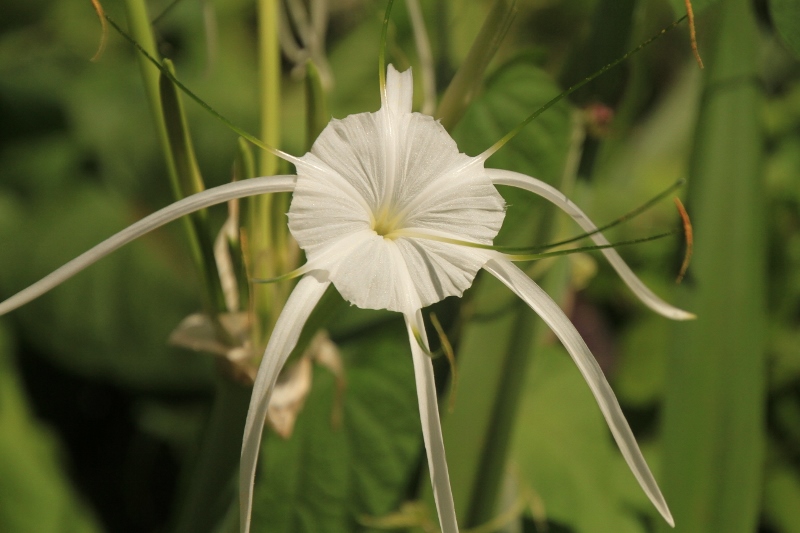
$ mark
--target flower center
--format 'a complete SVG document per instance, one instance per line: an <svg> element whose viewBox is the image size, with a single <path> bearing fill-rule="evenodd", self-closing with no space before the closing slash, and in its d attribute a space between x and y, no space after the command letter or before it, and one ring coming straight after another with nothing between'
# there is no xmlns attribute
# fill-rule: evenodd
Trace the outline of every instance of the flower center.
<svg viewBox="0 0 800 533"><path fill-rule="evenodd" d="M395 232L400 229L401 222L391 208L387 206L383 206L378 212L373 214L373 220L372 229L378 235L390 240L396 238Z"/></svg>

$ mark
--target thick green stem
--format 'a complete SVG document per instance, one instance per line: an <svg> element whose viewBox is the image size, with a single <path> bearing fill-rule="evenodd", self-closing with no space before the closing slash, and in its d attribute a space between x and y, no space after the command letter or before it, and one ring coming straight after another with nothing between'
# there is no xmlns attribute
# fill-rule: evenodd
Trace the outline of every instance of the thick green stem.
<svg viewBox="0 0 800 533"><path fill-rule="evenodd" d="M261 140L270 146L280 146L280 85L281 77L279 39L279 5L277 0L258 0L257 5L259 32L258 50L260 134ZM285 212L282 207L285 202L283 195L275 195L255 197L249 200L248 241L250 275L255 278L269 279L283 273L282 256L285 240L281 233L286 231L276 218ZM253 306L256 315L253 324L253 339L256 347L265 345L285 298L281 296L282 288L274 285L257 285L252 288ZM280 162L275 155L262 150L258 162L258 172L260 176L274 175L278 173Z"/></svg>
<svg viewBox="0 0 800 533"><path fill-rule="evenodd" d="M204 188L194 158L183 113L177 93L168 80L162 80L162 72L142 54L137 54L137 60L139 64L154 123L175 198L180 199ZM199 213L183 219L193 258L206 286L207 305L212 312L225 311L219 278L213 256L212 241L208 231L204 213ZM142 0L125 0L130 35L151 57L159 58L146 5ZM165 90L173 96L166 114L162 98ZM194 166L186 175L195 174L196 180L182 179L182 167ZM170 138L170 130L167 122L170 118L179 131ZM189 148L179 154L181 145ZM176 135L182 138L180 142L176 142Z"/></svg>
<svg viewBox="0 0 800 533"><path fill-rule="evenodd" d="M184 495L177 517L175 533L203 533L215 531L218 524L225 516L235 495L235 484L233 480L238 469L241 446L241 436L245 421L251 390L232 381L224 375L219 375L217 382L217 388L213 408L206 429L204 440L191 475L182 491Z"/></svg>
<svg viewBox="0 0 800 533"><path fill-rule="evenodd" d="M451 130L459 121L481 87L485 71L498 49L516 14L515 0L496 0L486 20L474 42L466 58L446 90L435 115L446 129Z"/></svg>

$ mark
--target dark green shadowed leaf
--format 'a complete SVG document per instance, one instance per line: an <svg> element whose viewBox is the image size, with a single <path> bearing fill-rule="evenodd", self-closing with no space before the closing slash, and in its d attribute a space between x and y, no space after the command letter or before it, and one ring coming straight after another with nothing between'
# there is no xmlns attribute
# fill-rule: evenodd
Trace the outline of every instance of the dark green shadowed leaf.
<svg viewBox="0 0 800 533"><path fill-rule="evenodd" d="M408 339L404 329L397 320L388 325L373 328L370 333L340 345L346 380L341 427L334 427L332 416L336 407L336 380L328 370L315 367L312 389L290 440L283 440L270 431L265 440L256 483L252 531L258 533L348 533L368 530L358 524L361 516L382 516L395 511L400 505L414 467L420 459L421 433Z"/></svg>
<svg viewBox="0 0 800 533"><path fill-rule="evenodd" d="M97 377L114 383L151 389L194 390L210 385L211 363L208 359L167 347L166 343L172 328L199 306L191 265L180 261L187 256L178 239L167 230L162 230L114 253L45 296L30 303L15 313L21 333L33 348L56 363L80 375ZM140 217L140 213L115 196L101 193L92 186L73 187L52 198L24 204L0 199L6 217L0 217L0 239L7 254L15 259L0 274L0 290L8 294L43 275ZM30 233L20 233L14 223L24 219ZM34 242L27 237L32 234L39 235Z"/></svg>
<svg viewBox="0 0 800 533"><path fill-rule="evenodd" d="M466 58L445 91L435 115L446 129L451 130L460 120L466 110L479 92L484 74L507 32L516 14L515 0L496 0L474 41Z"/></svg>
<svg viewBox="0 0 800 533"><path fill-rule="evenodd" d="M29 408L21 386L21 381L12 358L9 336L5 327L0 327L0 531L18 533L92 533L101 531L94 518L78 497L65 474L63 466L60 462L61 451L55 437L35 420Z"/></svg>
<svg viewBox="0 0 800 533"><path fill-rule="evenodd" d="M526 388L521 400L513 454L521 482L540 498L546 519L570 525L576 533L610 532L619 533L643 533L646 529L637 515L648 512L650 505L609 436L607 426L583 378L557 341L549 340L538 344L526 378Z"/></svg>
<svg viewBox="0 0 800 533"><path fill-rule="evenodd" d="M800 3L796 0L770 0L769 4L771 19L783 41L794 54L796 57L800 57Z"/></svg>
<svg viewBox="0 0 800 533"><path fill-rule="evenodd" d="M684 281L688 295L680 304L698 315L697 321L675 326L674 345L668 360L664 412L664 456L661 476L663 491L675 517L676 533L715 531L750 533L757 528L763 475L765 370L765 230L762 182L763 140L761 118L762 94L758 79L760 35L749 0L727 0L706 13L713 26L702 105L698 120L689 180L688 207L694 223L695 253L688 280ZM671 531L664 523L659 531Z"/></svg>

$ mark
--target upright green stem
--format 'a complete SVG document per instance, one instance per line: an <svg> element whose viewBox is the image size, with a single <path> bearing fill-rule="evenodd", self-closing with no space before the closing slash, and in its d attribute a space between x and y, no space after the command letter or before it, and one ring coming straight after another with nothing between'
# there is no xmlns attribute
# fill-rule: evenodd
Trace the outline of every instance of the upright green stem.
<svg viewBox="0 0 800 533"><path fill-rule="evenodd" d="M259 85L258 89L261 130L261 140L274 147L280 146L280 86L279 11L279 0L257 0L257 12L259 29L258 54ZM282 266L280 256L286 243L280 232L286 232L282 224L278 224L276 218L284 213L285 198L278 194L252 198L249 203L248 242L251 275L256 278L269 278L277 276ZM282 288L272 285L255 285L252 290L255 314L253 325L253 338L256 347L265 345L283 301L279 293ZM278 174L280 160L272 154L262 150L258 162L258 174L264 176Z"/></svg>
<svg viewBox="0 0 800 533"><path fill-rule="evenodd" d="M469 105L475 97L483 81L483 76L485 71L498 49L516 14L515 0L496 0L465 60L448 86L436 111L435 116L447 130L451 130L459 121Z"/></svg>
<svg viewBox="0 0 800 533"><path fill-rule="evenodd" d="M241 444L241 435L249 403L251 390L231 380L227 376L220 374L217 379L217 384L214 405L206 427L203 443L198 455L191 477L186 479L182 492L184 496L178 511L175 533L204 533L214 531L229 509L232 500L235 500L235 488L234 477L238 468Z"/></svg>
<svg viewBox="0 0 800 533"><path fill-rule="evenodd" d="M171 143L162 101L161 71L141 54L137 54L137 60L139 64L154 123L175 198L179 199L197 191L194 186L202 188L202 181L196 168L197 182L186 187L182 184L176 158L181 158L180 154L175 154L174 149L178 145ZM220 282L214 261L210 235L208 236L204 213L200 213L183 219L193 258L205 283L208 306L210 311L215 312L223 311ZM130 35L152 58L159 58L146 5L142 0L125 0ZM174 115L175 123L181 123L184 119L176 93L174 105L169 111ZM194 154L189 153L181 160L193 160ZM190 148L190 142L186 133L186 139ZM187 128L184 122L181 127Z"/></svg>

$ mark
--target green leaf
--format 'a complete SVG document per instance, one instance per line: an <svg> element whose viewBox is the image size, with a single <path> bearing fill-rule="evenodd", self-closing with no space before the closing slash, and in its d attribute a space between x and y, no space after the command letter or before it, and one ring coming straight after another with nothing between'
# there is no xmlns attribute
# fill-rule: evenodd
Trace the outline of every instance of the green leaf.
<svg viewBox="0 0 800 533"><path fill-rule="evenodd" d="M693 215L695 250L686 296L681 306L698 314L696 322L677 325L667 369L667 390L664 409L663 491L675 518L675 533L700 531L751 532L757 528L763 474L765 375L766 244L762 183L763 139L761 120L762 99L761 86L756 77L760 64L759 48L760 36L750 1L728 0L710 11L716 32L709 57L690 170L688 208ZM660 531L673 531L662 523Z"/></svg>
<svg viewBox="0 0 800 533"><path fill-rule="evenodd" d="M770 0L769 5L771 18L782 40L795 55L796 57L800 58L800 3L796 0Z"/></svg>
<svg viewBox="0 0 800 533"><path fill-rule="evenodd" d="M20 378L13 362L7 330L0 324L0 495L0 530L17 533L59 532L70 533L91 533L101 531L95 519L72 487L61 465L59 444L53 435L35 419L30 411L21 386Z"/></svg>
<svg viewBox="0 0 800 533"><path fill-rule="evenodd" d="M550 520L571 525L576 532L612 531L616 533L641 533L645 530L637 515L648 512L649 503L633 477L609 435L606 424L583 378L560 346L552 344L538 349L527 376L525 392L521 399L513 456L523 484L533 490L541 499L545 516Z"/></svg>
<svg viewBox="0 0 800 533"><path fill-rule="evenodd" d="M312 390L300 415L291 439L283 440L271 433L265 439L256 485L252 528L254 532L286 533L315 532L345 533L367 530L358 524L361 516L382 516L395 510L402 502L402 496L421 457L421 432L408 339L404 329L395 321L390 325L375 328L368 334L340 346L346 373L342 426L334 428L332 420L336 399L336 380L327 370L315 368Z"/></svg>
<svg viewBox="0 0 800 533"><path fill-rule="evenodd" d="M14 312L26 340L44 356L80 375L97 377L128 386L151 388L197 389L210 386L211 361L206 357L169 348L166 343L171 330L187 315L196 310L199 298L193 294L192 267L178 262L182 254L168 232L161 231L118 251L42 297ZM4 245L4 257L8 258L0 272L0 289L5 294L16 292L135 220L140 215L119 198L100 192L90 185L60 191L60 195L31 203L15 202L0 195L6 216L0 217L0 240Z"/></svg>
<svg viewBox="0 0 800 533"><path fill-rule="evenodd" d="M459 121L481 87L484 74L489 64L499 48L516 14L515 1L511 0L496 0L486 17L480 31L473 42L469 52L445 91L435 115L446 129L451 130Z"/></svg>
<svg viewBox="0 0 800 533"><path fill-rule="evenodd" d="M800 479L790 463L780 462L771 466L766 470L764 493L764 512L768 523L783 533L800 533L800 515L797 511L797 503L800 499Z"/></svg>
<svg viewBox="0 0 800 533"><path fill-rule="evenodd" d="M473 156L483 152L516 126L526 117L553 98L560 92L550 77L542 70L532 65L527 57L521 56L501 67L487 81L484 91L469 108L453 133L461 151ZM563 100L532 122L488 160L486 167L507 169L527 174L551 183L557 183L562 173L570 146L573 126L571 107ZM501 192L510 208L496 243L507 245L531 245L534 232L546 218L547 210L539 209L546 204L534 195L503 187Z"/></svg>

